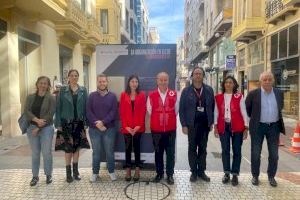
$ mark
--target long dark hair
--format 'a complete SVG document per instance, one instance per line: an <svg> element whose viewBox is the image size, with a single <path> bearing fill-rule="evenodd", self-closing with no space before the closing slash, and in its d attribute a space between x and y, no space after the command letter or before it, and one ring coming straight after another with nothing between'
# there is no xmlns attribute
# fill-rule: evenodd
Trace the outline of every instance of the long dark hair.
<svg viewBox="0 0 300 200"><path fill-rule="evenodd" d="M36 93L38 93L38 84L42 79L46 79L48 84L48 87L47 92L49 92L51 87L51 82L49 77L45 76L42 76L38 77L38 78L35 84L36 86Z"/></svg>
<svg viewBox="0 0 300 200"><path fill-rule="evenodd" d="M129 85L131 80L133 79L137 79L138 82L138 86L136 90L136 93L139 94L140 90L140 86L139 82L140 83L139 79L137 75L131 75L128 79L126 88L125 92L129 95L131 94L131 90L130 85Z"/></svg>
<svg viewBox="0 0 300 200"><path fill-rule="evenodd" d="M233 90L233 94L234 94L238 92L239 85L236 79L232 76L228 76L223 80L222 85L222 93L225 93L225 82L229 79L231 79L232 80L234 85Z"/></svg>

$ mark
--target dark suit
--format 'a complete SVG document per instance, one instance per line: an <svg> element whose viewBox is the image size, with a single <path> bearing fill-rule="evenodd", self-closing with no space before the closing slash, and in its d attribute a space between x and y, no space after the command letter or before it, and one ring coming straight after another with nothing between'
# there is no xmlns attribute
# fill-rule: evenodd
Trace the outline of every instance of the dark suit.
<svg viewBox="0 0 300 200"><path fill-rule="evenodd" d="M266 137L269 154L269 159L268 170L267 172L269 177L274 177L276 173L277 169L278 161L278 146L280 133L285 134L285 130L283 121L282 116L282 111L284 103L284 98L283 94L280 90L273 88L273 91L276 99L278 112L278 116L279 120L276 122L269 124L264 123L260 123L261 113L261 87L252 91L247 95L246 102L246 108L248 116L250 117L249 128L251 139L251 169L253 177L258 177L260 173L260 158L263 141L265 135Z"/></svg>
<svg viewBox="0 0 300 200"><path fill-rule="evenodd" d="M199 118L197 114L196 108L198 100L196 95L194 89L193 85L185 88L182 92L180 100L179 114L180 120L182 127L188 127L188 152L189 164L191 168L191 173L202 175L206 169L207 144L209 131L213 123L214 109L214 104L215 104L213 91L211 87L207 85L203 84L203 92L201 96L205 109L204 116Z"/></svg>

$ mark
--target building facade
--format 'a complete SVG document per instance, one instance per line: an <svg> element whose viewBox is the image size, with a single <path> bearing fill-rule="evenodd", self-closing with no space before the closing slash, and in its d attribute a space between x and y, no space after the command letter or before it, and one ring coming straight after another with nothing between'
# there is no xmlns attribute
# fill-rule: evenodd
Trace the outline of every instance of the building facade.
<svg viewBox="0 0 300 200"><path fill-rule="evenodd" d="M237 43L236 47L238 64L237 72L240 84L244 84L247 90L251 90L259 86L259 74L265 70L271 70L275 76L275 86L283 91L285 99L284 104L284 109L283 113L287 117L299 120L299 67L299 55L300 48L299 44L300 32L299 28L300 16L299 8L300 4L300 0L261 0L249 1L251 0L242 1L234 0L234 19L232 37Z"/></svg>
<svg viewBox="0 0 300 200"><path fill-rule="evenodd" d="M145 0L136 0L136 25L137 23L136 30L136 43L139 44L143 44L148 43L148 31L149 15L147 6Z"/></svg>
<svg viewBox="0 0 300 200"><path fill-rule="evenodd" d="M149 30L148 42L151 44L159 44L160 42L160 38L158 30L156 27L150 27Z"/></svg>
<svg viewBox="0 0 300 200"><path fill-rule="evenodd" d="M136 0L119 0L119 2L121 6L121 43L124 44L135 44L136 42L136 32L137 28L136 21Z"/></svg>
<svg viewBox="0 0 300 200"><path fill-rule="evenodd" d="M29 0L25 1L0 1L0 45L1 53L0 66L1 70L0 79L0 114L2 133L3 136L8 137L15 136L20 134L17 121L24 107L25 100L27 95L35 91L35 82L39 76L44 75L48 76L53 84L59 82L66 83L68 70L72 68L78 70L80 74L79 79L80 85L83 85L91 91L96 89L96 57L95 48L96 44L120 43L120 32L118 28L120 8L117 0L109 1L111 3L105 7L100 7L108 1L94 0L46 0L42 1Z"/></svg>
<svg viewBox="0 0 300 200"><path fill-rule="evenodd" d="M189 75L188 66L185 61L185 53L184 38L182 37L178 37L176 42L177 50L176 48L177 58L177 62L176 60L177 66L177 81L176 79L177 89L180 90L181 90L189 84Z"/></svg>

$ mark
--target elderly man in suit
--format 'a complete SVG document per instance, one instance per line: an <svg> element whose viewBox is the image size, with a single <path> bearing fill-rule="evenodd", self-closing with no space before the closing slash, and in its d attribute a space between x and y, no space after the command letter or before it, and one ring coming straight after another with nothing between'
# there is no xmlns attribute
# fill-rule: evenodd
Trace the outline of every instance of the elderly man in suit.
<svg viewBox="0 0 300 200"><path fill-rule="evenodd" d="M250 118L249 129L251 137L251 170L253 178L252 179L252 185L259 185L260 164L260 160L263 141L266 136L269 154L268 162L268 168L267 172L270 185L276 188L277 184L275 179L278 163L278 146L280 134L281 133L285 134L284 124L283 123L282 114L281 110L283 109L284 102L284 98L283 94L279 89L273 88L274 80L274 75L270 72L266 71L260 75L260 79L261 87L250 92L246 99L246 108L248 115Z"/></svg>

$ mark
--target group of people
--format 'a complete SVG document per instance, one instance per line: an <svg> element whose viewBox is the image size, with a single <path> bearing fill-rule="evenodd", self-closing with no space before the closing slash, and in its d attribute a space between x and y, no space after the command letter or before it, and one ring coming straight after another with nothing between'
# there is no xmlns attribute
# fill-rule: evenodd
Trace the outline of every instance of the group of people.
<svg viewBox="0 0 300 200"><path fill-rule="evenodd" d="M78 85L79 74L77 70L71 69L68 74L68 86L61 87L57 96L53 96L50 92L51 85L49 77L43 76L39 77L36 83L36 92L27 97L24 113L30 125L27 130L27 134L32 151L32 169L33 177L30 183L31 187L39 182L40 153L43 153L44 169L47 185L52 182L53 161L51 148L54 132L53 123L57 130L55 149L65 151L66 175L66 181L70 182L81 179L78 168L79 150L83 148L90 148L86 132L87 126L93 151L92 160L92 175L89 182L96 182L99 178L100 162L104 159L100 156L105 155L109 175L112 181L116 180L114 153L115 140L118 133L115 122L116 122L118 110L121 122L121 132L124 136L125 152L126 181L138 181L140 177L141 159L141 137L145 130L145 117L147 111L150 117L150 127L154 149L156 174L153 181L158 183L164 178L165 170L167 184L174 184L175 146L177 122L176 118L178 113L182 127L182 132L188 136L188 158L191 171L190 181L194 182L199 178L209 183L210 179L205 172L206 168L207 144L209 132L213 129L216 137L220 138L224 176L222 180L224 184L228 183L232 174L231 182L233 186L238 185L238 176L240 171L242 142L247 138L249 129L251 137L251 157L252 185L259 185L260 156L264 138L266 135L269 153L268 177L271 186L277 186L275 178L278 162L278 145L280 132L284 133L284 128L281 111L283 107L283 93L273 87L274 78L271 72L265 72L260 75L261 88L251 91L245 100L242 94L238 92L238 84L234 76L227 76L222 83L222 93L215 95L212 88L204 83L205 71L200 67L195 67L191 73L192 84L183 90L180 99L177 92L169 88L169 75L165 72L157 73L157 89L148 93L148 98L141 89L138 76L133 75L128 78L126 89L120 96L119 108L116 95L108 89L108 77L103 74L97 75L97 90L88 95L87 90L83 87ZM230 162L230 143L232 143L233 157L232 166ZM135 163L132 163L131 154L134 150ZM164 167L164 152L166 152L166 167ZM134 175L130 172L134 167ZM248 117L250 122L248 127Z"/></svg>

